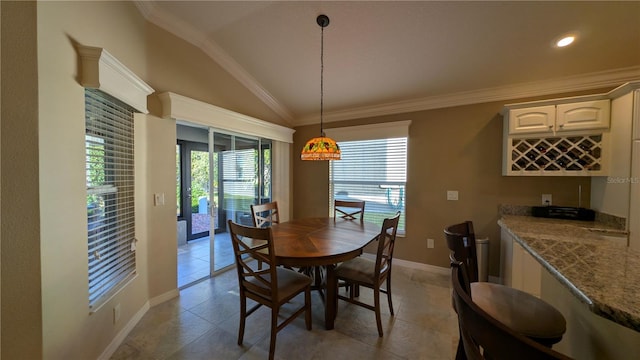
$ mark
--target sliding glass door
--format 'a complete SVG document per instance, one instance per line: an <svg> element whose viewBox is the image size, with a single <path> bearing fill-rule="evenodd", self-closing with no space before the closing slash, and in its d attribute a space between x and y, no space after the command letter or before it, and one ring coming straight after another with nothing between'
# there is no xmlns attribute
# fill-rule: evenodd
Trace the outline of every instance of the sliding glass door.
<svg viewBox="0 0 640 360"><path fill-rule="evenodd" d="M271 200L264 195L271 196L271 175L270 167L271 161L270 142L262 139L218 132L211 128L209 132L210 140L211 172L214 213L216 218L211 225L211 229L215 234L212 238L211 249L212 271L217 271L234 263L233 255L227 225L228 220L245 225L252 225L250 205Z"/></svg>
<svg viewBox="0 0 640 360"><path fill-rule="evenodd" d="M179 125L177 129L178 139L176 149L176 160L178 238L178 286L182 287L204 278L234 263L233 251L227 228L227 220L247 225L252 225L250 205L255 203L271 201L271 141L263 139L221 132L194 126ZM187 239L181 241L181 236Z"/></svg>

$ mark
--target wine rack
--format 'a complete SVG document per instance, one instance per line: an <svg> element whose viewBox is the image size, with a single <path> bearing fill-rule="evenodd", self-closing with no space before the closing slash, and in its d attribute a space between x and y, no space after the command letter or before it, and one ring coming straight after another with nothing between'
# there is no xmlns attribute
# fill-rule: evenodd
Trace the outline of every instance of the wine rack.
<svg viewBox="0 0 640 360"><path fill-rule="evenodd" d="M556 172L560 175L574 172L582 173L598 172L602 170L603 152L603 137L601 133L596 135L535 138L509 138L511 148L510 161L510 171L515 172L542 172L550 174Z"/></svg>

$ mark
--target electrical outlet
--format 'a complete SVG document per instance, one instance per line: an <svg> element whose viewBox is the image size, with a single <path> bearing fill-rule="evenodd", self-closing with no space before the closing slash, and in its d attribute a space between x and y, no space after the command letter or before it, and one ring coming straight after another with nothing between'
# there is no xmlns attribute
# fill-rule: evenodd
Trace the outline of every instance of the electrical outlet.
<svg viewBox="0 0 640 360"><path fill-rule="evenodd" d="M447 193L447 200L451 200L456 201L458 200L458 191L454 191L448 190Z"/></svg>
<svg viewBox="0 0 640 360"><path fill-rule="evenodd" d="M119 303L115 305L113 309L113 323L115 324L119 321L120 317L120 305Z"/></svg>
<svg viewBox="0 0 640 360"><path fill-rule="evenodd" d="M552 205L552 194L542 194L542 205L546 205L548 206Z"/></svg>
<svg viewBox="0 0 640 360"><path fill-rule="evenodd" d="M427 241L427 248L434 248L434 239L430 238L428 238Z"/></svg>

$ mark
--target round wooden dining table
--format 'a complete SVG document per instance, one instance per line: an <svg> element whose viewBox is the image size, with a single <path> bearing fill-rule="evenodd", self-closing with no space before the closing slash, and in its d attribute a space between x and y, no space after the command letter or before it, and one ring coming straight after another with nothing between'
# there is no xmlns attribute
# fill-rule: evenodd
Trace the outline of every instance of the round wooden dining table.
<svg viewBox="0 0 640 360"><path fill-rule="evenodd" d="M279 265L294 267L303 267L322 266L326 268L325 326L327 330L333 329L337 305L337 280L334 273L335 264L357 257L362 253L365 246L375 240L381 231L381 225L353 220L335 219L331 217L324 218L307 218L297 219L272 225L272 230L276 259Z"/></svg>

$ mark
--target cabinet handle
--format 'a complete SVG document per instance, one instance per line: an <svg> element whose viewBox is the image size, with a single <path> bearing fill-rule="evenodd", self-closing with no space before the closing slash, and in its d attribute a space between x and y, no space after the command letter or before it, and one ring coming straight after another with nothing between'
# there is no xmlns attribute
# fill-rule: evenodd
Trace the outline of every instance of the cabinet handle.
<svg viewBox="0 0 640 360"><path fill-rule="evenodd" d="M563 124L562 124L557 125L561 128L565 125Z"/></svg>
<svg viewBox="0 0 640 360"><path fill-rule="evenodd" d="M552 127L553 129L553 125L552 125L547 126L551 129Z"/></svg>

